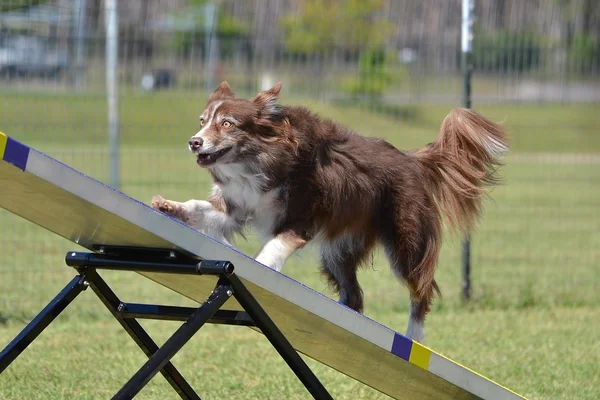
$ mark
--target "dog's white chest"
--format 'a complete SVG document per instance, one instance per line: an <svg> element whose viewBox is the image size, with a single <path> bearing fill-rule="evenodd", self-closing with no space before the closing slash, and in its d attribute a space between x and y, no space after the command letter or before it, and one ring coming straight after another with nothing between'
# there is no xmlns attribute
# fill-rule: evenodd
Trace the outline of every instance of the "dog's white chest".
<svg viewBox="0 0 600 400"><path fill-rule="evenodd" d="M281 212L279 204L277 200L278 190L276 189L263 194L260 199L251 216L249 221L259 232L265 236L270 236L277 220Z"/></svg>
<svg viewBox="0 0 600 400"><path fill-rule="evenodd" d="M277 198L278 190L276 189L265 193L262 189L265 181L264 176L251 174L244 171L241 166L234 164L229 164L220 167L216 172L218 177L221 181L217 186L220 193L227 201L235 206L237 214L250 223L263 234L269 235L280 211L277 202Z"/></svg>

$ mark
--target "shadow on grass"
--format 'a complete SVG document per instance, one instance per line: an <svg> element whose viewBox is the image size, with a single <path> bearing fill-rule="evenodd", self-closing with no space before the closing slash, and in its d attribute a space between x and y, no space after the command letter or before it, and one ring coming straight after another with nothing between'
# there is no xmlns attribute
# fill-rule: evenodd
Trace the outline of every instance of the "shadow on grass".
<svg viewBox="0 0 600 400"><path fill-rule="evenodd" d="M403 105L387 103L377 99L363 99L348 98L344 99L337 99L331 102L335 105L344 108L353 108L366 109L376 114L388 117L394 120L411 121L415 121L419 119L420 115L419 107L412 105Z"/></svg>
<svg viewBox="0 0 600 400"><path fill-rule="evenodd" d="M9 320L8 316L6 316L4 312L0 311L0 326L6 326L8 324Z"/></svg>
<svg viewBox="0 0 600 400"><path fill-rule="evenodd" d="M95 321L111 320L110 314L105 310L101 308L97 310L88 310L74 309L70 310L67 307L55 320L67 321L74 320L82 320L90 322ZM41 312L42 308L38 310L25 310L12 312L0 311L0 327L6 327L10 325L25 325L29 323Z"/></svg>
<svg viewBox="0 0 600 400"><path fill-rule="evenodd" d="M545 301L536 293L534 281L526 281L515 288L515 293L512 299L500 294L493 287L486 285L481 285L477 294L467 301L462 299L459 304L459 308L464 308L470 311L483 310L491 311L492 310L504 311L509 310L520 310L537 308L546 309L555 306L567 307L580 306L572 302L555 302Z"/></svg>
<svg viewBox="0 0 600 400"><path fill-rule="evenodd" d="M17 310L11 311L0 311L0 326L5 327L11 324L26 324L30 322L34 318L37 313L31 311Z"/></svg>

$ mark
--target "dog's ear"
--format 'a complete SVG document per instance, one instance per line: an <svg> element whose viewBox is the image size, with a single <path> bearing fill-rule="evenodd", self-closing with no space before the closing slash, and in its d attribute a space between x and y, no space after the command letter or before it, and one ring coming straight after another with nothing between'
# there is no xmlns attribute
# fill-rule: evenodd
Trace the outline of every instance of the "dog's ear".
<svg viewBox="0 0 600 400"><path fill-rule="evenodd" d="M230 85L225 81L224 81L219 84L219 85L209 96L209 100L234 98L235 97L234 93L231 89Z"/></svg>
<svg viewBox="0 0 600 400"><path fill-rule="evenodd" d="M258 105L262 107L269 103L274 103L277 101L279 93L282 87L282 81L276 83L273 87L265 91L258 93L251 101Z"/></svg>
<svg viewBox="0 0 600 400"><path fill-rule="evenodd" d="M271 88L265 91L258 93L251 101L256 105L257 105L260 111L260 117L273 121L280 121L283 117L281 112L283 108L279 105L277 103L279 93L282 87L282 82L280 81Z"/></svg>

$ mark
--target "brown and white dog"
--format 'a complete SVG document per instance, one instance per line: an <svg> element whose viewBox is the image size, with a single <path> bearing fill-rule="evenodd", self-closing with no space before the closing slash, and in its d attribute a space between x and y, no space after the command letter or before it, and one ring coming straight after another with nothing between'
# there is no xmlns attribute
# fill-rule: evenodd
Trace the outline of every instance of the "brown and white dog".
<svg viewBox="0 0 600 400"><path fill-rule="evenodd" d="M440 248L443 216L450 227L462 232L472 229L481 210L485 187L497 182L496 169L501 163L498 157L508 149L502 128L473 111L459 108L452 110L443 121L437 140L417 151L401 151L382 139L362 136L332 121L321 119L306 108L278 105L277 100L282 82L248 100L236 98L229 85L224 81L210 96L200 119L200 129L189 141L189 148L196 156L196 163L210 172L214 184L209 199L178 202L155 196L152 200L153 207L224 243L231 244L235 234L249 224L266 236L267 240L256 256L256 261L279 271L294 252L313 240L320 245L321 269L332 288L339 294L340 302L359 312L363 311L363 294L357 278L357 268L366 260L376 243L383 245L393 272L409 289L411 305L407 336L418 341L423 339L423 324L435 293L440 294L434 276Z"/></svg>

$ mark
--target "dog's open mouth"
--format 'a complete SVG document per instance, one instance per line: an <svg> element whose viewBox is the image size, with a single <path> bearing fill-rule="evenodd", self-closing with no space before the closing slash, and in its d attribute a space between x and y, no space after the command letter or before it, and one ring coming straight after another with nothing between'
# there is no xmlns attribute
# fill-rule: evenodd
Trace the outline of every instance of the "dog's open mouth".
<svg viewBox="0 0 600 400"><path fill-rule="evenodd" d="M232 149L232 146L227 148L210 153L197 153L197 164L202 167L210 166L216 162L220 158Z"/></svg>

